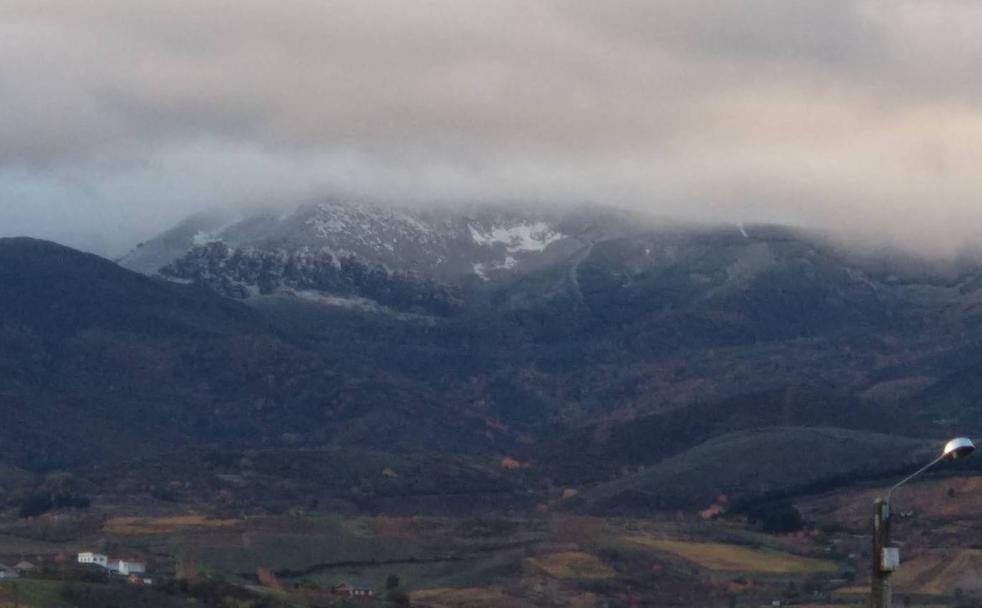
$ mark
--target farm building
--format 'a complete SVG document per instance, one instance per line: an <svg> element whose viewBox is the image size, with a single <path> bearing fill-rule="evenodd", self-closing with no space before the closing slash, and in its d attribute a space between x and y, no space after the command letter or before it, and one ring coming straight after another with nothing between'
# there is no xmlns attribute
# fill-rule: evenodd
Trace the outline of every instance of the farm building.
<svg viewBox="0 0 982 608"><path fill-rule="evenodd" d="M375 593L371 590L366 588L353 586L347 583L343 583L333 586L331 590L333 594L343 596L355 598L362 598L366 599L374 597Z"/></svg>
<svg viewBox="0 0 982 608"><path fill-rule="evenodd" d="M141 562L131 561L120 559L109 559L106 555L89 552L78 553L78 563L95 565L105 569L111 574L126 576L133 574L144 574L146 571L146 565Z"/></svg>
<svg viewBox="0 0 982 608"><path fill-rule="evenodd" d="M146 565L140 562L121 560L110 560L108 564L107 568L111 574L115 574L123 576L128 576L131 574L141 574L146 572Z"/></svg>
<svg viewBox="0 0 982 608"><path fill-rule="evenodd" d="M106 555L89 552L83 552L78 554L77 562L81 564L91 564L106 568L108 567L108 558Z"/></svg>

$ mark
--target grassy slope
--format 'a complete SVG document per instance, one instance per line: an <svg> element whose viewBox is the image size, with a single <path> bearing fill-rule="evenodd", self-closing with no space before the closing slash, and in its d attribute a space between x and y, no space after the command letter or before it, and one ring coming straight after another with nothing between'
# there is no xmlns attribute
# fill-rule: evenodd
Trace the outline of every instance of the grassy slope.
<svg viewBox="0 0 982 608"><path fill-rule="evenodd" d="M913 460L928 445L922 441L873 433L827 428L799 428L792 427L737 432L715 438L640 472L596 487L582 495L581 505L589 510L598 511L622 509L661 509L706 507L720 494L744 497L802 488L828 478L895 468Z"/></svg>

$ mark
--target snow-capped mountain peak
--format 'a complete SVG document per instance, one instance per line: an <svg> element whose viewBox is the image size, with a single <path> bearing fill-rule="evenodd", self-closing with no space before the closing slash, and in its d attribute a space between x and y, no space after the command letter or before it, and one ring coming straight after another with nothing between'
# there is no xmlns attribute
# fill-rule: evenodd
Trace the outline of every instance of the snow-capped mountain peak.
<svg viewBox="0 0 982 608"><path fill-rule="evenodd" d="M251 214L233 213L210 213L188 218L178 226L132 251L120 261L125 267L175 280L207 283L225 294L245 298L286 289L321 290L326 294L363 297L363 279L337 275L349 272L407 284L411 282L450 286L473 280L490 281L501 275L533 269L552 258L565 256L583 246L564 227L561 215L486 207L459 209L420 209L392 208L346 201L328 201Z"/></svg>

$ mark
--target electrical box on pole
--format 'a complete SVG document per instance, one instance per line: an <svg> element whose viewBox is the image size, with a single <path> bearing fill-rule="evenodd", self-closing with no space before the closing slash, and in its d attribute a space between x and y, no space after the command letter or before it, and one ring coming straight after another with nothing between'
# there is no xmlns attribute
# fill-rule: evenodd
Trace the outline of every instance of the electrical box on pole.
<svg viewBox="0 0 982 608"><path fill-rule="evenodd" d="M899 568L900 562L899 550L895 547L886 547L882 549L880 569L884 572L891 572L891 573Z"/></svg>

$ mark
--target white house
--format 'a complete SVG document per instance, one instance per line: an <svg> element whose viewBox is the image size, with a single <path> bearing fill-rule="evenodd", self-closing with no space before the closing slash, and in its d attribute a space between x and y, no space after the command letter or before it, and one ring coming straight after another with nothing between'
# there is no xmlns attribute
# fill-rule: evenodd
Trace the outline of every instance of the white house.
<svg viewBox="0 0 982 608"><path fill-rule="evenodd" d="M83 564L91 564L99 566L103 568L108 568L108 558L106 555L89 552L83 552L78 554L78 563Z"/></svg>
<svg viewBox="0 0 982 608"><path fill-rule="evenodd" d="M92 564L103 568L109 571L109 573L124 576L128 576L131 574L143 574L147 571L144 563L119 559L114 559L110 560L106 555L89 552L78 553L78 563L83 564Z"/></svg>
<svg viewBox="0 0 982 608"><path fill-rule="evenodd" d="M124 560L113 560L109 562L107 567L110 573L124 576L128 576L131 574L142 574L146 572L146 568L145 564L138 562L132 562Z"/></svg>

